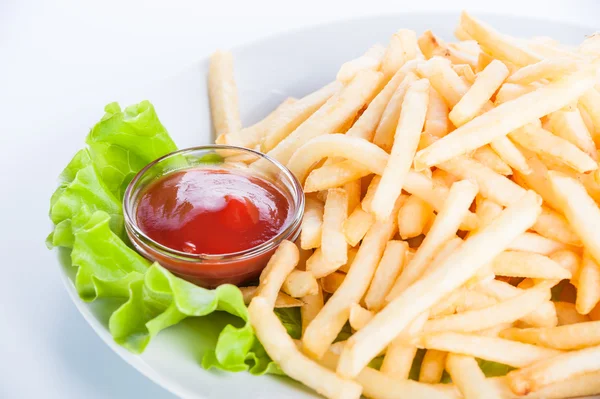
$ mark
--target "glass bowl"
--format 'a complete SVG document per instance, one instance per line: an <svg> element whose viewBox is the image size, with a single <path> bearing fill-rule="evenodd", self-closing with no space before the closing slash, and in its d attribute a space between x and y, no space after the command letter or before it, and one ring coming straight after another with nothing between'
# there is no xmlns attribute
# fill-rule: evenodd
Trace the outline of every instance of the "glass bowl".
<svg viewBox="0 0 600 399"><path fill-rule="evenodd" d="M301 185L292 173L279 162L257 151L239 147L222 145L208 145L180 150L162 157L149 164L135 176L126 189L123 206L126 231L136 250L151 261L155 261L175 274L195 284L208 288L212 288L225 283L240 285L257 278L280 243L284 240L295 241L298 236L304 210L304 195ZM161 177L173 172L189 168L215 168L243 172L263 179L272 184L282 192L289 202L289 214L279 233L269 240L257 246L239 252L224 254L191 254L167 247L150 238L139 228L136 215L138 202L148 186Z"/></svg>

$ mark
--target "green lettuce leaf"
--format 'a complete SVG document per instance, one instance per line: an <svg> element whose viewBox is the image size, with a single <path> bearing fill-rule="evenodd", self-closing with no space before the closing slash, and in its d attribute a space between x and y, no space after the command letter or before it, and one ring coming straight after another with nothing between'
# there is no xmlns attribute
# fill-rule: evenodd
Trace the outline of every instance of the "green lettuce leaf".
<svg viewBox="0 0 600 399"><path fill-rule="evenodd" d="M77 268L74 283L81 298L86 301L101 299L116 300L119 306L109 317L109 329L116 342L135 353L141 353L157 333L190 317L213 316L197 319L208 322L218 312L226 312L241 323L226 323L218 335L214 348L205 352L201 363L204 368L216 368L235 372L247 370L254 374L272 373L283 374L278 366L273 363L254 334L240 290L233 285L223 285L213 290L201 288L179 278L157 264L153 265L130 247L124 232L122 202L125 188L135 174L151 161L175 150L175 145L160 122L151 104L145 101L121 111L117 103L106 105L104 118L90 131L86 141L89 147L79 151L60 175L59 186L51 198L50 217L55 226L47 241L48 247L59 246L69 248L72 265ZM286 315L290 333L299 336L301 329L300 315L297 309ZM205 162L214 163L222 160L217 154L209 154ZM184 157L173 159L173 166L178 167L187 162ZM219 329L224 325L217 323Z"/></svg>
<svg viewBox="0 0 600 399"><path fill-rule="evenodd" d="M108 104L105 108L105 116L91 130L86 140L89 146L92 159L101 177L111 192L119 197L122 196L128 184L139 170L152 161L177 149L165 128L161 123L151 103L146 100L138 104L129 106L123 112L117 103Z"/></svg>

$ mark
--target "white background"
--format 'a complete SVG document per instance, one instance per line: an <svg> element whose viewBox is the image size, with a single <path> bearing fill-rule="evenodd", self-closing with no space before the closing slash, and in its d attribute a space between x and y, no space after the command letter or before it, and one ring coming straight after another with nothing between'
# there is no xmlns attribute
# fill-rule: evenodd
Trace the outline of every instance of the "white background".
<svg viewBox="0 0 600 399"><path fill-rule="evenodd" d="M47 206L61 168L81 145L88 128L99 118L103 105L120 95L165 79L204 57L217 47L230 47L281 32L336 20L390 13L431 10L455 10L465 8L475 13L495 12L579 23L599 29L600 1L427 1L348 1L304 0L296 2L282 0L198 1L169 0L37 1L0 0L0 255L0 398L170 398L174 397L144 377L116 356L91 330L70 301L60 281L54 255L45 249L43 241L50 228L47 218Z"/></svg>

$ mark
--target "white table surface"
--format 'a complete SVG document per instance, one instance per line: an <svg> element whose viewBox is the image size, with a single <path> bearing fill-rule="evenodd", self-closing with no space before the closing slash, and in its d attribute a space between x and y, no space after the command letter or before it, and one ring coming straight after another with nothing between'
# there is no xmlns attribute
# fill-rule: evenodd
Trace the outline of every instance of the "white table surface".
<svg viewBox="0 0 600 399"><path fill-rule="evenodd" d="M0 248L3 255L0 271L0 398L169 398L173 396L140 374L115 355L93 332L70 301L60 281L54 254L45 249L44 239L50 229L47 213L48 202L58 174L75 150L81 146L88 128L100 117L103 104L119 98L119 94L165 79L205 56L216 48L234 46L276 33L341 19L398 12L467 9L475 13L494 12L581 23L599 29L600 1L511 1L402 1L306 0L295 2L277 0L233 1L227 0L197 1L168 0L36 1L0 0Z"/></svg>

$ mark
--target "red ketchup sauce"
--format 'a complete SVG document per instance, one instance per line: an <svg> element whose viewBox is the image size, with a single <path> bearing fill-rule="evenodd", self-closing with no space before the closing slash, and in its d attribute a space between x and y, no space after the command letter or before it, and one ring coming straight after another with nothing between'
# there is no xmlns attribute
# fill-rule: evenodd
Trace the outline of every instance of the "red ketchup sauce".
<svg viewBox="0 0 600 399"><path fill-rule="evenodd" d="M141 197L138 203L136 216L138 225L144 233L155 241L169 248L192 254L228 254L246 250L266 242L278 234L288 217L289 203L286 197L272 184L263 179L221 169L205 169L195 168L172 173L161 178L150 186Z"/></svg>

